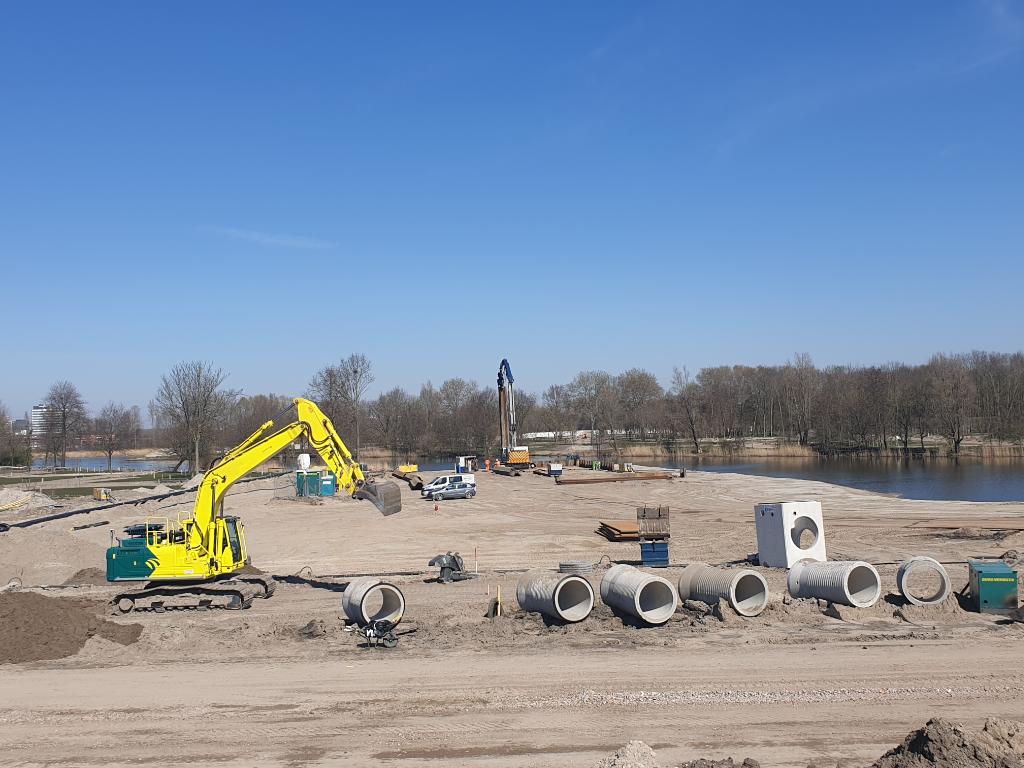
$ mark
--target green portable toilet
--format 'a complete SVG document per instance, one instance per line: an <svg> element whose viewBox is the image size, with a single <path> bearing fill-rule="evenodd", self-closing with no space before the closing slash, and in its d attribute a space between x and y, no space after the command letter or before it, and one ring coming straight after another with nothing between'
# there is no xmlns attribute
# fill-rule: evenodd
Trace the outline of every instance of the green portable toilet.
<svg viewBox="0 0 1024 768"><path fill-rule="evenodd" d="M319 496L335 496L337 491L337 480L336 475L332 472L328 471L319 476Z"/></svg>
<svg viewBox="0 0 1024 768"><path fill-rule="evenodd" d="M298 470L296 480L296 492L298 497L304 497L319 496L321 491L320 480L320 472L313 470Z"/></svg>
<svg viewBox="0 0 1024 768"><path fill-rule="evenodd" d="M1018 609L1018 582L1017 573L1004 561L969 560L969 579L971 606L974 611L986 613L1008 613Z"/></svg>

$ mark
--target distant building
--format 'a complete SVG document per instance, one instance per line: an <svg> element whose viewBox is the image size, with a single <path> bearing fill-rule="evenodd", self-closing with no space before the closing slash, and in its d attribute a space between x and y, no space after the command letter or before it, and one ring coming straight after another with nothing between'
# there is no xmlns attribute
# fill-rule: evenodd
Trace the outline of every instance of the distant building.
<svg viewBox="0 0 1024 768"><path fill-rule="evenodd" d="M12 421L12 431L17 436L28 436L31 422L27 419L16 419Z"/></svg>
<svg viewBox="0 0 1024 768"><path fill-rule="evenodd" d="M36 405L32 407L31 416L31 432L33 448L42 448L48 431L48 425L51 409L43 405Z"/></svg>

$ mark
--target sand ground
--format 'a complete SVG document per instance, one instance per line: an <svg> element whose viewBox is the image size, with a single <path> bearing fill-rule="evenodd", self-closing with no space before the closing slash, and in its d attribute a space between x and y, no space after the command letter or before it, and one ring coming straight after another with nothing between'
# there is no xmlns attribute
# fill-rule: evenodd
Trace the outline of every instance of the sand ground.
<svg viewBox="0 0 1024 768"><path fill-rule="evenodd" d="M879 564L884 592L895 593L895 562L922 553L952 562L1024 548L1024 533L967 533L920 526L934 520L986 521L1024 517L1024 504L909 501L807 481L695 472L680 480L564 487L532 474L515 479L478 474L478 498L434 504L405 488L403 513L384 519L368 504L339 498L315 505L296 500L267 480L236 487L226 506L243 517L254 564L281 577L301 572L342 584L352 574L391 572L409 606L398 649L367 650L341 625L340 592L286 583L273 598L240 612L137 614L117 619L145 626L140 641L126 648L95 637L77 655L59 660L0 667L0 765L393 766L590 766L629 739L642 739L656 748L663 766L698 757L752 756L769 766L866 765L931 716L940 715L978 726L987 715L1024 720L1022 656L1024 625L966 611L954 598L941 608L906 608L894 593L872 608L827 614L813 601L784 602L785 572L763 568L773 591L770 607L754 620L724 613L725 621L683 609L663 628L631 628L602 605L581 625L553 626L516 610L515 583L523 569L554 566L560 560L636 559L638 544L608 542L594 533L598 519L631 519L638 504L668 504L672 510L671 563L736 561L757 550L752 504L783 499L818 499L823 503L829 557L866 559ZM72 517L73 524L109 519L109 525L70 533L68 520L0 535L0 586L13 576L50 594L108 598L106 585L62 583L82 568L100 567L111 530L143 517L187 513L189 496ZM456 549L481 571L478 579L447 586L431 582L430 556ZM489 598L501 586L509 614L496 622L483 618ZM948 566L957 590L966 582L966 565ZM319 619L324 633L309 639L298 630ZM679 567L662 572L674 580Z"/></svg>

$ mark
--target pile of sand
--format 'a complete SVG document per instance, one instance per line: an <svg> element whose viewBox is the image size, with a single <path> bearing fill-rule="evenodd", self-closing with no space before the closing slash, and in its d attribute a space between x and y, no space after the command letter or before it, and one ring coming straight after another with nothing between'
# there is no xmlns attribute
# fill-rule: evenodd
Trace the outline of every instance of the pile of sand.
<svg viewBox="0 0 1024 768"><path fill-rule="evenodd" d="M98 636L123 646L132 644L139 639L143 628L141 624L119 624L102 617L103 603L75 598L51 597L33 592L0 592L0 664L17 663L64 658L78 653L91 637Z"/></svg>
<svg viewBox="0 0 1024 768"><path fill-rule="evenodd" d="M644 742L635 740L629 742L617 751L597 763L595 768L658 768L655 751Z"/></svg>
<svg viewBox="0 0 1024 768"><path fill-rule="evenodd" d="M872 768L929 768L936 765L945 768L1021 768L1024 764L1024 723L989 718L980 731L974 732L967 729L961 724L934 717L924 727L909 734L902 744L884 755L873 764Z"/></svg>
<svg viewBox="0 0 1024 768"><path fill-rule="evenodd" d="M79 570L62 583L67 586L105 586L109 584L106 578L106 570L96 567L88 567Z"/></svg>
<svg viewBox="0 0 1024 768"><path fill-rule="evenodd" d="M56 528L44 528L34 527L30 529L14 528L0 535L0 583L5 583L13 577L20 577L25 586L60 584L83 568L103 567L105 563L105 548L101 545L88 541L69 531Z"/></svg>
<svg viewBox="0 0 1024 768"><path fill-rule="evenodd" d="M597 763L595 768L659 768L654 750L644 742L635 740L629 742L617 751ZM738 765L731 757L721 760L700 759L682 764L678 768L759 768L759 763L755 760L748 758Z"/></svg>

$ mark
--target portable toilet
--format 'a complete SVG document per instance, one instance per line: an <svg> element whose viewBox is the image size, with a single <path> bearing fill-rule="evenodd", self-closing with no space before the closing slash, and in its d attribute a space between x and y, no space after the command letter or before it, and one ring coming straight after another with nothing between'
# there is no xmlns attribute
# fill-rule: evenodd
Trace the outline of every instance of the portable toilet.
<svg viewBox="0 0 1024 768"><path fill-rule="evenodd" d="M320 483L320 472L315 470L299 470L296 474L296 494L300 497L308 497L320 495L321 488Z"/></svg>
<svg viewBox="0 0 1024 768"><path fill-rule="evenodd" d="M320 475L319 480L319 496L335 496L337 492L337 479L335 474L329 470Z"/></svg>

